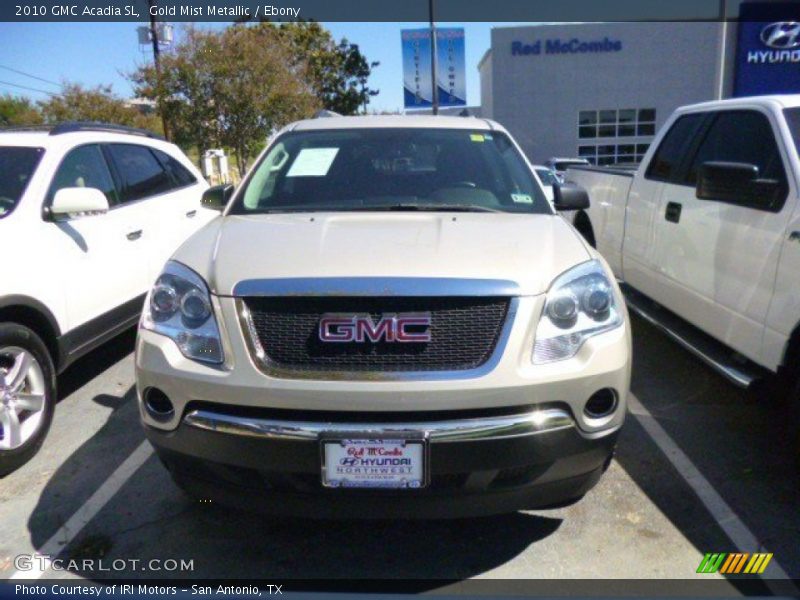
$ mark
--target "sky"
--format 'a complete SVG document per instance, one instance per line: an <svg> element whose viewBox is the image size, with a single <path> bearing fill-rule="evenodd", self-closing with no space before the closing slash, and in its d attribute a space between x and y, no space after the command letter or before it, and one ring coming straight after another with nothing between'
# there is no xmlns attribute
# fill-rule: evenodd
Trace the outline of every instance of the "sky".
<svg viewBox="0 0 800 600"><path fill-rule="evenodd" d="M138 46L136 30L138 23L5 23L0 23L0 38L3 42L3 51L0 55L0 94L24 95L36 100L48 98L46 92L58 92L58 82L66 80L90 86L111 84L115 93L124 97L132 96L131 86L124 75L135 70L136 66L153 59L150 48ZM330 30L337 41L343 37L358 45L369 61L380 61L380 66L374 69L368 85L381 91L371 100L370 109L393 111L403 107L400 29L426 27L427 23L323 23ZM491 27L509 25L502 23L436 23L442 27L465 27L467 99L468 105L480 105L480 97L477 64L490 45ZM14 72L10 68L41 78L36 79ZM180 35L180 24L176 28L176 36ZM33 88L38 91L24 89L17 86Z"/></svg>

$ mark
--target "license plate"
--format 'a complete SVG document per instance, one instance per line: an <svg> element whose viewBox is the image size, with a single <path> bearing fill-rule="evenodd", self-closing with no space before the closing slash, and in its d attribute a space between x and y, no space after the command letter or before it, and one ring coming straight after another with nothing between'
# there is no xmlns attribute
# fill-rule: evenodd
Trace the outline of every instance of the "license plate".
<svg viewBox="0 0 800 600"><path fill-rule="evenodd" d="M426 445L424 439L384 438L379 439L367 438L342 438L336 439L322 439L322 483L325 487L346 488L418 489L426 485Z"/></svg>

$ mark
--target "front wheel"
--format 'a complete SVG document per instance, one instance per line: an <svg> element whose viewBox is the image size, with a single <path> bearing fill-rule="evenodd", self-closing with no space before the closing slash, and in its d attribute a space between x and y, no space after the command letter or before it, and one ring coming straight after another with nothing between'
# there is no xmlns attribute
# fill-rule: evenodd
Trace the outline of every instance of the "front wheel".
<svg viewBox="0 0 800 600"><path fill-rule="evenodd" d="M0 477L7 475L27 462L38 452L47 434L52 420L56 399L55 373L52 359L45 345L36 333L24 326L12 323L0 323Z"/></svg>

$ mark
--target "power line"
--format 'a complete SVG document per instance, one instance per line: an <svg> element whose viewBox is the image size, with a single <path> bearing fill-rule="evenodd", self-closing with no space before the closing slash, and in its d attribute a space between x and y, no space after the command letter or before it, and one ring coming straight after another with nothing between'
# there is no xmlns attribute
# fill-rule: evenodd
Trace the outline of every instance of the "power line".
<svg viewBox="0 0 800 600"><path fill-rule="evenodd" d="M26 86L10 82L0 80L0 85L11 86L27 90L46 94L52 96L60 96L60 94L40 89Z"/></svg>
<svg viewBox="0 0 800 600"><path fill-rule="evenodd" d="M37 80L60 87L61 87L61 84L56 82L33 75L20 70L9 67L4 65L0 65L0 68Z"/></svg>

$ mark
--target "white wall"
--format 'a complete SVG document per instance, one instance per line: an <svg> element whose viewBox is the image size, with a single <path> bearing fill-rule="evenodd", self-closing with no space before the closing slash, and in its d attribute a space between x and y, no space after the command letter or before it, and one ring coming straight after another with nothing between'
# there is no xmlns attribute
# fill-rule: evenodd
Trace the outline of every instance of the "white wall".
<svg viewBox="0 0 800 600"><path fill-rule="evenodd" d="M649 22L551 25L499 28L492 29L492 51L480 68L483 115L489 115L509 129L533 161L540 162L552 156L575 156L578 144L648 142L652 138L578 140L577 123L579 109L656 108L658 128L677 106L716 98L722 27L721 23L653 23ZM594 41L605 37L622 42L622 48L615 52L560 54L545 54L544 45L547 39ZM540 39L543 47L540 55L512 55L512 42L534 43Z"/></svg>

